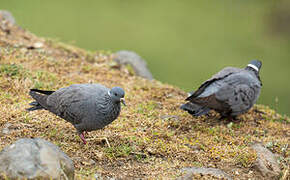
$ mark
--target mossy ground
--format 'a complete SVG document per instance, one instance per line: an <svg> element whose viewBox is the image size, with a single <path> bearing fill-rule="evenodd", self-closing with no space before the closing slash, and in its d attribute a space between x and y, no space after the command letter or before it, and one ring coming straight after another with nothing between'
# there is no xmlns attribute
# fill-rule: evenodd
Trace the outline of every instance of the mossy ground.
<svg viewBox="0 0 290 180"><path fill-rule="evenodd" d="M186 97L186 93L176 87L153 80L149 81L133 75L126 67L116 68L110 65L113 59L109 52L89 52L51 40L41 39L26 31L14 26L7 31L0 30L0 131L10 122L10 134L0 133L0 149L12 143L19 138L28 137L40 137L50 141L57 145L67 154L71 157L75 164L77 179L94 179L94 174L97 173L103 176L121 178L136 178L163 179L179 177L182 173L180 169L184 167L198 166L213 167L219 168L237 179L260 178L259 173L252 168L256 158L256 154L250 147L251 143L258 141L266 145L273 152L279 154L281 167L285 171L289 166L289 137L290 133L289 118L278 114L273 110L261 105L257 105L244 115L239 116L240 122L236 123L225 120L219 120L219 115L212 111L208 117L194 118L186 112L180 110L179 107ZM28 94L30 88L36 88L54 90L76 83L101 83L108 87L119 86L125 88L127 106L122 108L121 114L118 119L102 130L90 132L87 136L88 144L84 146L71 124L44 110L31 112L26 112L25 108L29 107L28 103L32 101ZM44 45L39 49L32 46L38 41ZM106 144L100 137L107 137L111 147Z"/></svg>

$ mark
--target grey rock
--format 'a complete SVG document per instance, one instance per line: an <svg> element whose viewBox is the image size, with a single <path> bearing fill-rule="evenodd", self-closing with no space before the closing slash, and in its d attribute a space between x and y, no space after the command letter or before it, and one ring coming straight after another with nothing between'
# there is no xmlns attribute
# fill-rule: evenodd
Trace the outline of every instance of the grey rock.
<svg viewBox="0 0 290 180"><path fill-rule="evenodd" d="M132 66L136 74L144 78L151 80L153 79L153 77L151 73L148 69L147 66L146 61L139 56L139 55L134 52L130 51L122 50L123 51L119 51L114 54L114 61L121 65L126 65L128 64Z"/></svg>
<svg viewBox="0 0 290 180"><path fill-rule="evenodd" d="M16 22L15 19L11 13L9 11L5 10L0 10L0 20L1 18L1 17L7 21L9 21L13 26Z"/></svg>
<svg viewBox="0 0 290 180"><path fill-rule="evenodd" d="M257 155L257 160L254 165L255 168L261 173L263 177L271 179L278 179L280 175L281 171L281 170L276 157L273 153L266 148L260 143L256 143L252 145L252 148L256 151Z"/></svg>
<svg viewBox="0 0 290 180"><path fill-rule="evenodd" d="M114 87L111 89L99 84L75 84L68 87L62 88L56 91L46 91L35 89L30 89L30 94L36 101L29 104L33 106L26 110L30 111L42 109L45 109L64 119L74 125L78 132L85 145L86 141L84 137L84 132L86 132L101 129L115 120L119 116L121 109L120 101L125 105L124 97L125 93L123 89L119 87Z"/></svg>
<svg viewBox="0 0 290 180"><path fill-rule="evenodd" d="M259 73L260 69L262 65L261 61L253 60L244 69L229 67L225 68L206 81L194 92L185 100L190 102L181 106L181 109L188 111L191 115L198 116L207 113L211 109L212 109L220 113L222 116L231 118L236 116L240 114L246 113L256 102L260 94L262 84L260 80Z"/></svg>
<svg viewBox="0 0 290 180"><path fill-rule="evenodd" d="M73 163L67 155L61 151L58 147L51 143L45 140L37 138L35 139L30 139L24 138L18 140L14 143L4 148L0 153L0 174L4 175L10 179L37 179L35 178L44 179L74 179L74 167Z"/></svg>
<svg viewBox="0 0 290 180"><path fill-rule="evenodd" d="M194 175L202 174L203 175L211 175L217 178L223 178L228 180L232 180L232 178L227 174L221 170L219 169L214 168L196 167L191 167L189 168L183 168L182 171L187 173L183 176L176 179L181 180L192 180L194 177Z"/></svg>
<svg viewBox="0 0 290 180"><path fill-rule="evenodd" d="M10 134L11 133L12 125L11 123L8 123L4 124L2 131L3 134Z"/></svg>
<svg viewBox="0 0 290 180"><path fill-rule="evenodd" d="M90 159L88 163L88 165L95 165L97 163L92 159Z"/></svg>

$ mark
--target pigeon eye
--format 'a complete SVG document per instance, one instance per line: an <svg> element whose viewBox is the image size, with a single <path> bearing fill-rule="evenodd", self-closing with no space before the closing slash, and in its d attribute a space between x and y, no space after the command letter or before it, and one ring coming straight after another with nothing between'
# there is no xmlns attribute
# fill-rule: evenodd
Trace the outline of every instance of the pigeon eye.
<svg viewBox="0 0 290 180"><path fill-rule="evenodd" d="M117 93L114 93L115 96L117 96Z"/></svg>

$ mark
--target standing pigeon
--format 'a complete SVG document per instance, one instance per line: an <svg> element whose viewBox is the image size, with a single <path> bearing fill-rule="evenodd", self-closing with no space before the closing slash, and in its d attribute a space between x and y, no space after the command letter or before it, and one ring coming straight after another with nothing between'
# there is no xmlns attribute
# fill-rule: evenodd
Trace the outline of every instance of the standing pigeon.
<svg viewBox="0 0 290 180"><path fill-rule="evenodd" d="M121 109L120 101L125 105L124 97L125 93L123 89L119 87L113 87L111 90L102 85L98 84L75 84L68 87L62 88L56 91L46 91L35 89L31 89L29 94L30 94L32 98L37 100L29 104L34 106L26 110L31 111L41 109L45 109L53 113L69 122L74 125L78 133L84 144L86 144L86 141L84 137L84 132L96 130L101 129L115 120L119 116Z"/></svg>
<svg viewBox="0 0 290 180"><path fill-rule="evenodd" d="M243 69L231 67L227 67L222 70L203 83L198 89L197 91L191 93L187 99L188 103L182 105L180 108L188 112L194 116L199 116L207 113L212 109L220 113L222 117L229 117L229 119L235 118L238 115L247 112L255 103L259 97L260 91L262 84L259 76L259 72L262 65L262 62L258 60L253 60Z"/></svg>

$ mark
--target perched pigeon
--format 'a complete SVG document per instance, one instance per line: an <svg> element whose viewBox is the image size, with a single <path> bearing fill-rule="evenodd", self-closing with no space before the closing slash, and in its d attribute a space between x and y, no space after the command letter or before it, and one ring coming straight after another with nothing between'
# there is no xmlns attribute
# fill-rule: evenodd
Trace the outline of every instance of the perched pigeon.
<svg viewBox="0 0 290 180"><path fill-rule="evenodd" d="M212 109L220 113L224 117L234 118L238 115L247 112L255 103L259 97L260 91L262 84L259 75L259 71L262 65L262 62L258 60L253 60L243 69L231 67L227 67L222 70L203 83L198 89L197 91L191 93L187 99L188 103L182 105L180 108L188 112L194 116L199 116L207 113Z"/></svg>
<svg viewBox="0 0 290 180"><path fill-rule="evenodd" d="M100 129L111 123L113 121L119 116L121 108L120 101L125 105L124 97L125 93L123 89L119 87L113 87L111 90L102 85L98 84L75 84L68 87L62 88L56 91L46 91L35 89L31 89L30 92L31 97L37 101L35 101L29 104L34 106L26 110L31 111L41 109L45 109L53 113L69 122L74 125L74 126L85 145L86 141L84 137L84 132Z"/></svg>

